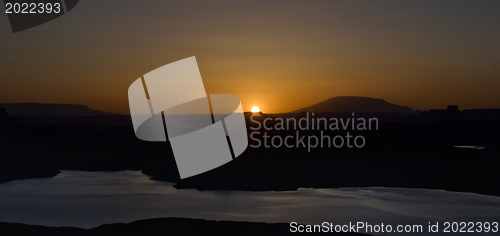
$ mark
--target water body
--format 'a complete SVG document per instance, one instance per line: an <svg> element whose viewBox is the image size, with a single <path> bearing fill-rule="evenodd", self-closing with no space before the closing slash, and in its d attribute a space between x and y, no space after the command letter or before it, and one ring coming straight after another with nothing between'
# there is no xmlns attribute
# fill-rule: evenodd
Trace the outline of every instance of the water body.
<svg viewBox="0 0 500 236"><path fill-rule="evenodd" d="M468 193L463 193L434 190L373 187L369 188L301 189L294 191L267 191L261 192L239 191L217 191L179 190L174 188L172 183L151 180L139 171L97 172L73 171L63 171L54 178L18 180L0 184L0 221L52 226L71 226L87 228L94 227L102 224L122 222L126 223L141 219L161 217L179 217L221 220L258 222L297 222L307 224L319 224L325 221L341 224L361 221L373 224L421 224L427 227L429 221L500 221L500 197Z"/></svg>

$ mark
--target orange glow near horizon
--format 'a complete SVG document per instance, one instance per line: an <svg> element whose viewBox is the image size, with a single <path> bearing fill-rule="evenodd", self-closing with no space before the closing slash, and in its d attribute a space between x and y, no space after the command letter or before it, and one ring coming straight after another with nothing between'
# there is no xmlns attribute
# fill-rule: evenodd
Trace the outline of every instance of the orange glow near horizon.
<svg viewBox="0 0 500 236"><path fill-rule="evenodd" d="M261 111L259 108L260 107L255 106L251 108L251 112L253 113L257 113Z"/></svg>
<svg viewBox="0 0 500 236"><path fill-rule="evenodd" d="M226 2L198 1L194 4L186 1L157 1L146 5L139 1L120 1L120 12L113 11L115 4L105 4L111 10L93 11L105 6L98 0L81 5L67 18L50 22L39 27L14 34L7 27L7 18L0 18L0 49L0 68L2 75L0 82L0 103L37 103L82 104L92 109L125 114L129 114L128 87L140 76L159 67L195 55L207 94L232 94L240 99L244 111L249 111L256 105L267 113L284 113L307 107L337 96L359 96L383 99L388 102L421 110L445 108L449 105L458 105L460 109L500 108L500 58L498 40L500 33L497 26L500 16L494 9L498 9L500 2L468 2L451 9L447 4L394 1L384 3L340 1L295 1L285 4L279 1L236 1ZM144 15L149 17L134 18L129 15ZM258 19L255 18L256 9L261 9ZM299 11L305 17L296 17Z"/></svg>

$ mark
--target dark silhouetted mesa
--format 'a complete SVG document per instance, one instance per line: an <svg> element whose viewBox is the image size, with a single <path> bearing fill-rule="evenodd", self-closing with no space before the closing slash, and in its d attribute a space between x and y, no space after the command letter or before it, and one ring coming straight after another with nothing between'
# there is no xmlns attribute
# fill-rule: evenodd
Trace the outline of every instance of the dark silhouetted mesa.
<svg viewBox="0 0 500 236"><path fill-rule="evenodd" d="M303 111L312 112L325 112L346 113L350 112L391 113L412 113L414 112L411 108L390 103L382 99L377 99L365 97L345 96L335 97L308 107L302 108L292 112L294 113L303 112Z"/></svg>

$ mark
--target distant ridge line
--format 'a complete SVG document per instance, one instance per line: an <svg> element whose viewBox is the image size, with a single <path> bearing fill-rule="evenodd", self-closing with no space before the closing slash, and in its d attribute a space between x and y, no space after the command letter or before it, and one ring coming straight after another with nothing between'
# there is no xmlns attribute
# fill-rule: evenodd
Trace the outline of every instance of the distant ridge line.
<svg viewBox="0 0 500 236"><path fill-rule="evenodd" d="M290 112L291 113L298 113L306 111L309 112L339 113L358 112L377 113L375 112L394 113L411 113L415 112L412 108L395 104L390 103L383 99L355 96L340 96L336 97L330 98L322 102Z"/></svg>
<svg viewBox="0 0 500 236"><path fill-rule="evenodd" d="M43 103L1 103L0 107L7 111L8 114L13 117L20 116L113 116L124 115L122 114L116 113L97 110L91 109L86 106L88 105L74 104L65 104Z"/></svg>

